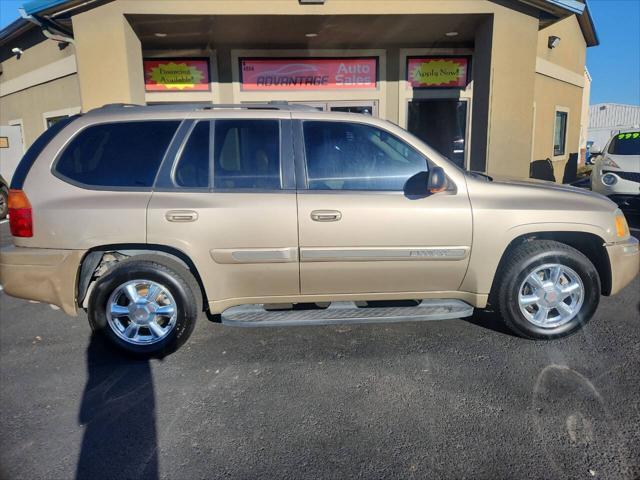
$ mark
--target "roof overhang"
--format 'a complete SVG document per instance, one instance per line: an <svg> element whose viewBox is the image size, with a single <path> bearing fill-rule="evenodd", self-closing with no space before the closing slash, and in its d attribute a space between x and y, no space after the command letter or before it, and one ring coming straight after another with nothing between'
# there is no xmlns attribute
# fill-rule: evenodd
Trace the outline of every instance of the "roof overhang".
<svg viewBox="0 0 640 480"><path fill-rule="evenodd" d="M585 9L583 14L577 17L581 29L586 41L588 47L598 46L600 43L592 16L589 8L587 3L585 3Z"/></svg>
<svg viewBox="0 0 640 480"><path fill-rule="evenodd" d="M594 46L599 44L593 20L585 0L515 0L516 2L525 4L537 9L551 21L561 19L576 14L588 46ZM53 21L58 25L71 29L70 17L78 12L88 10L113 0L31 0L23 2L23 10L27 16ZM18 19L0 31L0 43L16 37L37 25Z"/></svg>

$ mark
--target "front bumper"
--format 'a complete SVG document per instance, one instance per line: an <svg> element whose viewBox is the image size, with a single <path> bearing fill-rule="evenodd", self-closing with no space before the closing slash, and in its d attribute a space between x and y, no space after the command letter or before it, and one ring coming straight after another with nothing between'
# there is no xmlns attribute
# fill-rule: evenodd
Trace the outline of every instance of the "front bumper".
<svg viewBox="0 0 640 480"><path fill-rule="evenodd" d="M15 297L47 303L59 306L69 315L77 316L76 290L78 270L85 251L77 250L60 250L37 248L16 247L12 245L0 249L0 282L7 294Z"/></svg>
<svg viewBox="0 0 640 480"><path fill-rule="evenodd" d="M635 237L631 237L626 241L605 246L609 258L611 269L611 288L610 295L615 295L633 280L640 271L640 254L639 241Z"/></svg>
<svg viewBox="0 0 640 480"><path fill-rule="evenodd" d="M612 170L603 170L599 168L595 168L591 175L591 187L592 191L608 196L620 195L625 196L636 196L640 194L640 183L630 178L625 178L630 175L637 175L637 173L629 172L619 172ZM617 181L614 185L607 185L602 182L602 178L607 172L615 176Z"/></svg>
<svg viewBox="0 0 640 480"><path fill-rule="evenodd" d="M627 195L613 194L608 197L613 201L622 209L626 212L640 213L640 194L634 195Z"/></svg>

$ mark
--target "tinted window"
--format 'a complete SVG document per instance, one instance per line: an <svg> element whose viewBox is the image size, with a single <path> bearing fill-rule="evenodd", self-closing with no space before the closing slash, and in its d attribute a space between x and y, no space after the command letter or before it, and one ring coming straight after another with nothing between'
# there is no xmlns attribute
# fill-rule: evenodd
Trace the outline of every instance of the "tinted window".
<svg viewBox="0 0 640 480"><path fill-rule="evenodd" d="M628 132L624 133L620 133L613 138L608 149L608 153L618 155L640 155L640 132Z"/></svg>
<svg viewBox="0 0 640 480"><path fill-rule="evenodd" d="M223 189L249 188L266 189L281 189L280 174L279 121L249 120L222 120L215 122L214 184L216 188Z"/></svg>
<svg viewBox="0 0 640 480"><path fill-rule="evenodd" d="M174 178L177 185L185 187L197 187L204 188L209 187L209 181L210 157L209 153L210 137L210 122L206 121L202 121L197 123L190 135L184 147L175 171Z"/></svg>
<svg viewBox="0 0 640 480"><path fill-rule="evenodd" d="M163 156L180 122L176 121L139 121L95 125L82 130L71 142L61 155L56 165L56 171L61 175L73 181L89 186L112 187L148 187L152 185Z"/></svg>
<svg viewBox="0 0 640 480"><path fill-rule="evenodd" d="M554 134L554 156L565 155L566 138L567 120L568 116L567 112L556 111Z"/></svg>
<svg viewBox="0 0 640 480"><path fill-rule="evenodd" d="M304 131L309 189L324 190L383 190L402 191L408 179L418 173L427 171L427 163L425 157L401 140L385 131L367 125L344 122L309 121L304 123Z"/></svg>
<svg viewBox="0 0 640 480"><path fill-rule="evenodd" d="M79 116L75 116L64 119L56 123L39 136L26 152L17 167L11 181L11 189L22 189L24 182L29 171L36 159L52 139L65 127Z"/></svg>

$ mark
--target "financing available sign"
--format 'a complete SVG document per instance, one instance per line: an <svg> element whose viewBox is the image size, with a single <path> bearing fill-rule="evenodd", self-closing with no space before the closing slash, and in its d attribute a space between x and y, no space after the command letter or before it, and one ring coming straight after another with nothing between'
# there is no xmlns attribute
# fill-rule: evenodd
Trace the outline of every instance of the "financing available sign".
<svg viewBox="0 0 640 480"><path fill-rule="evenodd" d="M240 58L241 87L243 91L254 91L331 90L376 89L378 78L378 57L359 57L357 58Z"/></svg>
<svg viewBox="0 0 640 480"><path fill-rule="evenodd" d="M465 88L468 82L469 68L469 57L409 57L407 60L407 81L410 86L414 88Z"/></svg>
<svg viewBox="0 0 640 480"><path fill-rule="evenodd" d="M208 59L174 59L164 58L162 59L145 59L143 63L146 91L160 92L167 91L210 91L209 64Z"/></svg>

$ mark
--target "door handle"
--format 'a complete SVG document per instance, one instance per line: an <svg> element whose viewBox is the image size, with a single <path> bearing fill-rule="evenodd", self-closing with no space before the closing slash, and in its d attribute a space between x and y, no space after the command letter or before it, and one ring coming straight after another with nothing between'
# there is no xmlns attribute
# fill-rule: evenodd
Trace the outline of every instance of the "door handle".
<svg viewBox="0 0 640 480"><path fill-rule="evenodd" d="M336 210L315 210L311 212L311 219L318 222L328 222L339 221L342 217L341 212Z"/></svg>
<svg viewBox="0 0 640 480"><path fill-rule="evenodd" d="M166 213L165 218L171 222L192 222L198 220L198 213L194 211L190 210L171 210Z"/></svg>

